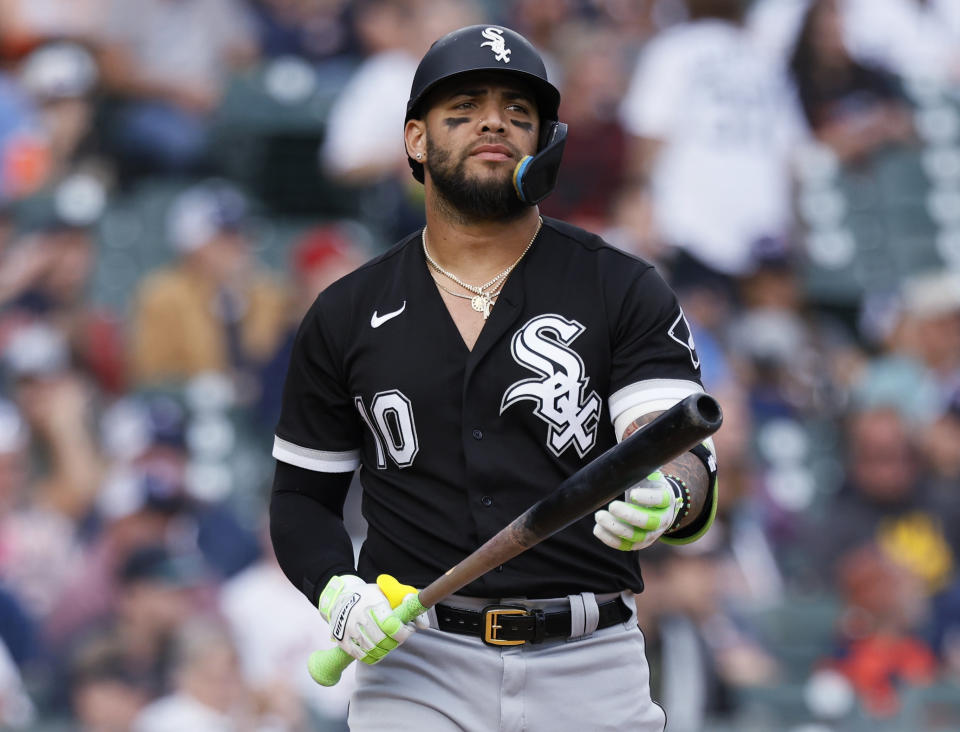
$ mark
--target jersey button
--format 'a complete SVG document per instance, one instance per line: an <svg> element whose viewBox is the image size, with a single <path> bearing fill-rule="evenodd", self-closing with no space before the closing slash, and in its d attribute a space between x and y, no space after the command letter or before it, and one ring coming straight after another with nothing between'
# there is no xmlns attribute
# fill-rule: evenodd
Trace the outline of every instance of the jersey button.
<svg viewBox="0 0 960 732"><path fill-rule="evenodd" d="M483 432L479 429L473 429L472 434L473 438L477 440L482 440L483 438Z"/></svg>
<svg viewBox="0 0 960 732"><path fill-rule="evenodd" d="M481 498L481 502L484 506L489 507L493 504L493 498L489 496L484 496Z"/></svg>

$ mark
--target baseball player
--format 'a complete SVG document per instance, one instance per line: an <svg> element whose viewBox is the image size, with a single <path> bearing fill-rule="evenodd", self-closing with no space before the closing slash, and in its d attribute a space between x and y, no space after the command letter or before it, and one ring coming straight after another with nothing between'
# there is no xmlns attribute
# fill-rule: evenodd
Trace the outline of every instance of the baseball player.
<svg viewBox="0 0 960 732"><path fill-rule="evenodd" d="M698 356L678 300L651 265L611 247L589 232L539 215L537 207L556 181L566 127L558 121L559 91L548 81L542 60L527 40L507 27L479 25L457 30L435 42L416 69L403 136L413 175L425 185L426 226L322 292L303 321L296 340L273 451L278 461L270 511L273 542L286 575L319 609L338 645L360 661L348 720L352 730L663 730L666 715L650 698L643 637L636 624L633 596L643 589L638 552L656 541L690 542L708 529L716 510L716 464L710 445L699 446L628 490L623 497L502 565L405 626L391 612L406 592L430 583L581 467L683 397L701 391ZM352 474L359 466L368 531L357 565L341 515Z"/></svg>

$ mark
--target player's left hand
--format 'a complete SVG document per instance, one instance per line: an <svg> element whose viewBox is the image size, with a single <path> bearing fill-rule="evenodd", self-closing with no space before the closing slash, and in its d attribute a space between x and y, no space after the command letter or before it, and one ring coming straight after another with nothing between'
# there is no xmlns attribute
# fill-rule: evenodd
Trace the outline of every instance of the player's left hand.
<svg viewBox="0 0 960 732"><path fill-rule="evenodd" d="M621 551L630 551L642 549L651 545L665 532L673 526L683 505L683 498L680 488L668 481L659 470L625 492L625 501L617 500L609 504L608 509L596 512L593 534L606 545Z"/></svg>

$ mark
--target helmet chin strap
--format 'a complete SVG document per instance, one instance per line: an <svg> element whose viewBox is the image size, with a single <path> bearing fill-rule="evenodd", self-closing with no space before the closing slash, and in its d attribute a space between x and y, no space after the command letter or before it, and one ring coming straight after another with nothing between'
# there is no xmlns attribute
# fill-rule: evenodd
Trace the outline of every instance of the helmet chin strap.
<svg viewBox="0 0 960 732"><path fill-rule="evenodd" d="M567 124L553 121L545 131L545 142L536 155L523 157L516 165L513 175L514 189L521 201L530 205L535 205L548 196L555 186L567 134Z"/></svg>

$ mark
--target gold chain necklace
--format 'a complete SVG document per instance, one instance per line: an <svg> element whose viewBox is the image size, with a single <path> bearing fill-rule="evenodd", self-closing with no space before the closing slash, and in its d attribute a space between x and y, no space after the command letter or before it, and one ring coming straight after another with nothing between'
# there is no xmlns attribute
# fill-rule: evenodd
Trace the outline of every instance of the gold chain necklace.
<svg viewBox="0 0 960 732"><path fill-rule="evenodd" d="M494 301L502 291L502 287L495 291L483 294L485 309L482 310L485 319L489 317L489 309L494 303ZM467 295L453 291L444 286L434 277L435 284L443 291L454 297L470 300L472 306L476 309L474 302L479 296Z"/></svg>
<svg viewBox="0 0 960 732"><path fill-rule="evenodd" d="M452 273L441 267L431 256L427 248L426 227L422 230L422 241L424 254L429 265L437 272L474 294L470 296L455 293L441 286L439 282L434 278L439 288L452 295L466 299L470 299L472 308L483 314L484 319L488 319L493 300L501 291L502 287L494 292L486 292L491 288L502 282L519 263L533 244L542 226L542 217L538 217L538 223L536 229L527 246L514 263L485 284L477 286L466 283Z"/></svg>

